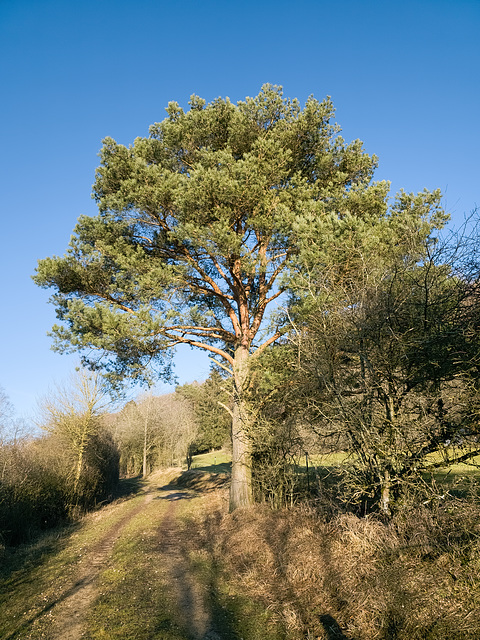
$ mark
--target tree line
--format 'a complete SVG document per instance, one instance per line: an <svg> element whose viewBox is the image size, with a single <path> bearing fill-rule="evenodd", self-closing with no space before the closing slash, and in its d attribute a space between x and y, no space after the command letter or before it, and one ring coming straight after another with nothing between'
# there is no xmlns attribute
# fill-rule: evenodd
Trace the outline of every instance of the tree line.
<svg viewBox="0 0 480 640"><path fill-rule="evenodd" d="M177 387L174 393L156 396L151 393L140 394L136 400L128 402L120 411L108 416L108 423L120 452L120 473L124 476L141 475L145 477L158 468L173 466L186 466L190 468L194 455L216 449L230 448L230 422L229 415L219 403L222 397L227 405L230 401L228 385L220 375L213 371L207 380L202 383L195 382Z"/></svg>

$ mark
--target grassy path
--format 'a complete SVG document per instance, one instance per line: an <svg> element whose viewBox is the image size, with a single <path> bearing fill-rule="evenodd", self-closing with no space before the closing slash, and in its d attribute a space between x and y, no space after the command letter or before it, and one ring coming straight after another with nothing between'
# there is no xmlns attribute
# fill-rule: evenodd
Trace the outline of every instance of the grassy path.
<svg viewBox="0 0 480 640"><path fill-rule="evenodd" d="M212 596L208 567L200 560L204 552L196 540L195 517L207 508L213 513L224 510L224 490L212 483L194 488L180 487L171 483L179 473L171 471L154 475L127 498L120 500L85 518L81 524L65 533L45 539L32 548L19 552L7 559L0 591L0 639L5 640L78 640L85 638L92 640L108 639L137 640L221 640L241 637L229 626L228 617Z"/></svg>
<svg viewBox="0 0 480 640"><path fill-rule="evenodd" d="M152 498L152 494L148 492L142 502L132 511L128 511L119 522L115 522L112 526L93 548L83 555L79 561L77 570L73 575L72 583L56 601L52 610L53 621L52 637L59 640L79 640L84 635L85 620L98 594L98 583L102 573L109 565L115 544L120 537L126 525L133 519L142 513Z"/></svg>

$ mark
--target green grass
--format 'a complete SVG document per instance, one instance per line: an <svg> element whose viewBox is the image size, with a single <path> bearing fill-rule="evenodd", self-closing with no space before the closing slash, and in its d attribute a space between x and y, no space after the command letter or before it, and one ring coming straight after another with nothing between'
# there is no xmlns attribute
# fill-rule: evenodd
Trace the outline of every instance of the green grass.
<svg viewBox="0 0 480 640"><path fill-rule="evenodd" d="M475 466L471 466L460 463L436 469L427 475L432 475L437 481L448 482L457 482L475 480L480 480L480 468Z"/></svg>
<svg viewBox="0 0 480 640"><path fill-rule="evenodd" d="M231 472L231 454L221 450L193 456L192 469L207 471L212 473ZM476 466L463 463L458 464L448 465L435 471L435 475L439 477L468 475L473 477L478 476L480 479L480 456L477 456L471 460ZM341 451L324 454L314 454L308 456L308 462L309 466L329 468L342 465L348 458L348 453ZM297 465L301 468L306 467L306 460L305 456L301 456L297 461ZM428 459L434 462L440 462L439 454L431 454Z"/></svg>
<svg viewBox="0 0 480 640"><path fill-rule="evenodd" d="M427 481L433 481L439 485L439 490L443 492L447 491L452 495L459 497L467 497L470 491L478 491L477 487L480 480L480 466L475 466L480 464L480 456L477 456L472 459L473 464L458 463L435 468L425 473L424 476ZM429 456L429 461L433 463L441 462L441 458L438 452Z"/></svg>
<svg viewBox="0 0 480 640"><path fill-rule="evenodd" d="M194 456L191 468L206 471L213 473L230 473L231 469L231 455L223 450L219 450Z"/></svg>
<svg viewBox="0 0 480 640"><path fill-rule="evenodd" d="M473 459L474 465L470 465L463 463L456 464L450 465L449 469L454 473L458 475L461 474L467 474L467 475L471 474L480 476L480 457L478 456Z"/></svg>
<svg viewBox="0 0 480 640"><path fill-rule="evenodd" d="M480 455L472 459L473 464L462 463L449 465L447 464L443 467L438 467L434 472L434 477L445 478L447 477L454 478L461 476L469 476L473 478L478 477L480 480ZM326 454L316 454L308 457L309 466L323 467L328 468L342 465L348 458L347 452L334 452ZM442 462L440 456L437 452L428 455L426 459L432 463ZM299 459L299 467L306 467L305 456Z"/></svg>
<svg viewBox="0 0 480 640"><path fill-rule="evenodd" d="M432 463L437 463L442 462L442 458L441 453L437 451L426 455L426 460ZM465 463L461 463L457 465L449 465L453 467L457 467L462 470L466 468L474 468L473 466ZM459 450L455 450L450 448L446 449L446 453L448 453L450 457L453 457L454 455L459 453ZM474 465L480 465L480 455L471 458Z"/></svg>
<svg viewBox="0 0 480 640"><path fill-rule="evenodd" d="M342 465L348 457L348 454L342 451L339 452L335 452L324 454L315 454L308 457L308 462L309 466L316 466L323 467L327 468ZM305 456L301 456L299 460L299 466L306 467L306 460Z"/></svg>

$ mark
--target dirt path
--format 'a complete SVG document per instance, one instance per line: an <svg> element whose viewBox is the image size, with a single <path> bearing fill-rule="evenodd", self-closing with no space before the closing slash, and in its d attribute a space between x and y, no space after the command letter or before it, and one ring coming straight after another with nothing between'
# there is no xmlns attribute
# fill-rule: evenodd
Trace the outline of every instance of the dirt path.
<svg viewBox="0 0 480 640"><path fill-rule="evenodd" d="M153 497L151 493L147 493L143 502L133 511L127 514L110 530L104 536L92 550L85 554L79 564L74 580L61 596L52 611L55 621L53 629L52 640L80 640L84 635L84 622L86 614L98 591L97 580L100 574L107 564L115 543L120 537L125 526L143 510Z"/></svg>
<svg viewBox="0 0 480 640"><path fill-rule="evenodd" d="M212 628L213 622L209 611L205 605L206 594L200 584L194 579L188 566L182 546L176 516L178 501L184 499L190 499L189 493L183 491L168 493L169 504L165 515L158 531L159 544L165 569L170 576L170 582L177 605L182 614L180 625L188 635L197 640L220 640L220 636Z"/></svg>
<svg viewBox="0 0 480 640"><path fill-rule="evenodd" d="M206 596L203 588L193 576L188 565L185 549L182 545L177 513L180 500L195 500L193 494L187 490L173 489L169 486L158 487L151 484L145 488L145 498L135 509L130 511L105 533L95 546L82 557L70 582L66 586L49 613L53 623L48 636L49 640L81 640L86 638L85 623L89 611L99 594L99 582L101 574L111 563L111 557L116 543L120 539L125 528L150 505L153 499L162 501L159 505L158 546L162 569L169 577L169 597L175 602L181 618L177 625L184 630L185 637L194 640L222 640L214 630L210 613L205 604Z"/></svg>

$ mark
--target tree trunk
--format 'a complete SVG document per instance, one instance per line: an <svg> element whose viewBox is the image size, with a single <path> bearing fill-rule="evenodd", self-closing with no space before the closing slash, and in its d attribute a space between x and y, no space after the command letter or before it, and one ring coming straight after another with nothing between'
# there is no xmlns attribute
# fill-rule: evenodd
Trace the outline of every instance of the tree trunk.
<svg viewBox="0 0 480 640"><path fill-rule="evenodd" d="M149 419L152 399L150 395L147 398L146 413L144 417L144 430L143 453L143 460L142 477L146 478L148 474L147 458L148 444L148 433Z"/></svg>
<svg viewBox="0 0 480 640"><path fill-rule="evenodd" d="M82 441L78 452L75 470L74 481L73 491L76 499L78 498L78 489L82 471L83 463L84 451L85 447Z"/></svg>
<svg viewBox="0 0 480 640"><path fill-rule="evenodd" d="M144 433L143 454L143 462L142 477L145 478L147 477L147 430L146 421L145 424Z"/></svg>
<svg viewBox="0 0 480 640"><path fill-rule="evenodd" d="M249 429L251 425L251 418L245 398L245 390L248 383L249 365L249 353L247 348L242 345L236 348L233 367L234 389L234 402L232 414L232 469L230 495L230 511L253 504L251 444Z"/></svg>
<svg viewBox="0 0 480 640"><path fill-rule="evenodd" d="M388 470L384 470L383 476L384 477L380 476L380 487L381 491L380 504L380 509L383 514L388 517L391 515L390 506L390 476Z"/></svg>

